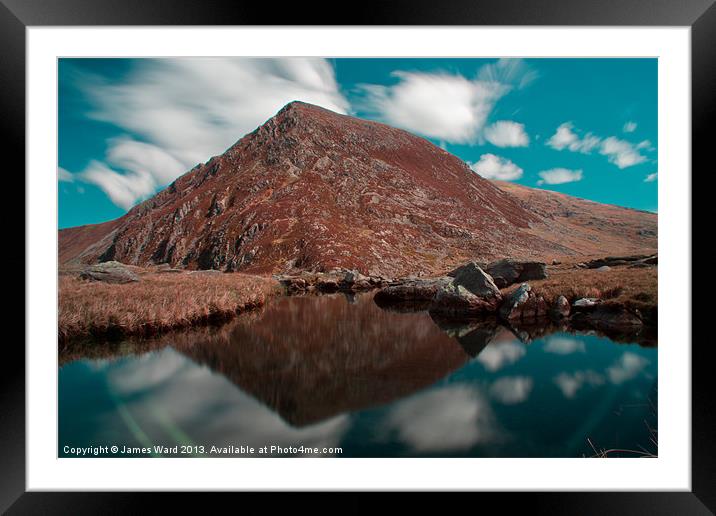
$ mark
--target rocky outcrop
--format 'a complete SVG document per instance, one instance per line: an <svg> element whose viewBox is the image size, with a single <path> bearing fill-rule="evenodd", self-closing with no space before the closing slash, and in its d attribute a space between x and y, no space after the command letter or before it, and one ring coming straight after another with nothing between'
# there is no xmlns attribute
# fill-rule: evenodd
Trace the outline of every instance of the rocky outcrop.
<svg viewBox="0 0 716 516"><path fill-rule="evenodd" d="M499 313L500 317L509 322L531 322L546 318L548 314L548 307L547 303L543 297L535 295L529 284L524 283L514 291L505 299L500 308Z"/></svg>
<svg viewBox="0 0 716 516"><path fill-rule="evenodd" d="M509 259L504 259L490 263L485 270L493 279L497 287L504 288L513 284L533 280L543 279L547 278L546 264L541 262L520 261Z"/></svg>
<svg viewBox="0 0 716 516"><path fill-rule="evenodd" d="M93 281L98 281L115 284L122 284L140 281L140 277L122 263L115 261L109 261L86 267L78 276L82 279Z"/></svg>

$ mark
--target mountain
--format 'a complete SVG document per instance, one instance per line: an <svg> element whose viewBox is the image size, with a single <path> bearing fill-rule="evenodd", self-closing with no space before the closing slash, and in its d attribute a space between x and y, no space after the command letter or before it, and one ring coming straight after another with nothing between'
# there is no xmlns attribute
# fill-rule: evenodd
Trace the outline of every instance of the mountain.
<svg viewBox="0 0 716 516"><path fill-rule="evenodd" d="M356 268L365 273L390 276L439 273L469 259L487 260L500 257L539 258L598 253L615 254L656 248L656 214L608 206L557 194L486 180L472 171L465 162L420 137L386 125L339 114L308 104L294 101L226 151L189 171L163 190L114 221L59 231L59 264L84 263L112 260L138 265L168 263L175 267L265 273L304 270L324 271L336 267Z"/></svg>

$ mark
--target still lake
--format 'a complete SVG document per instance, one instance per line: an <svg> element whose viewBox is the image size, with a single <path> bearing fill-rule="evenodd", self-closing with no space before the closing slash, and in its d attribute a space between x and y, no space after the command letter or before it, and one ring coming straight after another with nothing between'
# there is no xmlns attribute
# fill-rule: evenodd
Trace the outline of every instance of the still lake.
<svg viewBox="0 0 716 516"><path fill-rule="evenodd" d="M276 298L260 311L242 315L224 326L168 334L160 338L110 344L94 343L60 353L59 386L59 456L73 456L64 447L112 446L143 447L204 446L207 455L211 446L259 449L263 446L326 448L325 456L354 457L589 457L601 450L630 450L610 452L609 456L636 457L643 452L656 455L657 348L631 343L617 343L596 334L576 334L558 331L520 340L513 332L490 321L459 325L435 321L427 312L401 313L378 308L371 293L353 296L341 294Z"/></svg>

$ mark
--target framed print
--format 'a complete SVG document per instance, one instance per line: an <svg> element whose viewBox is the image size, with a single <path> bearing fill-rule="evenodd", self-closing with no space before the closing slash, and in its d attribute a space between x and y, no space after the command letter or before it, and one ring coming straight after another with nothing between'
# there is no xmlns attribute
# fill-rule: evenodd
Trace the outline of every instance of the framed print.
<svg viewBox="0 0 716 516"><path fill-rule="evenodd" d="M403 2L362 10L349 23L315 17L318 6L298 13L189 2L132 5L64 0L56 3L4 1L1 11L5 56L2 74L6 154L20 161L8 169L25 227L8 220L15 249L7 263L25 269L25 353L6 361L4 507L11 513L54 511L136 510L141 500L110 491L405 491L532 492L515 498L543 511L560 503L570 512L708 513L713 510L713 448L704 349L692 345L691 284L692 168L705 162L706 130L713 109L715 9L709 1L614 3L548 1L537 4L456 2L446 8Z"/></svg>

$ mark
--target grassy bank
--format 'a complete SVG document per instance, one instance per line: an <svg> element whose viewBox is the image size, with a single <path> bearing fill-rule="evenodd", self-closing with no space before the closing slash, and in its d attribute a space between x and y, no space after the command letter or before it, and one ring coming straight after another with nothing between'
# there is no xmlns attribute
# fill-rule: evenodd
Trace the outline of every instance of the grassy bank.
<svg viewBox="0 0 716 516"><path fill-rule="evenodd" d="M109 284L82 280L72 275L59 276L59 341L64 342L70 339L95 335L150 335L171 329L225 320L238 313L263 305L268 298L281 292L278 283L274 279L235 273L230 274L142 273L140 282L125 284Z"/></svg>
<svg viewBox="0 0 716 516"><path fill-rule="evenodd" d="M602 300L604 304L624 307L632 311L638 310L650 320L655 321L658 304L658 287L657 278L658 272L656 267L644 268L636 268L618 267L602 271L594 269L584 269L568 267L550 267L548 279L541 280L528 281L535 293L544 297L550 304L560 295L564 295L571 303L580 298L597 298ZM513 285L504 291L510 292L520 285Z"/></svg>

